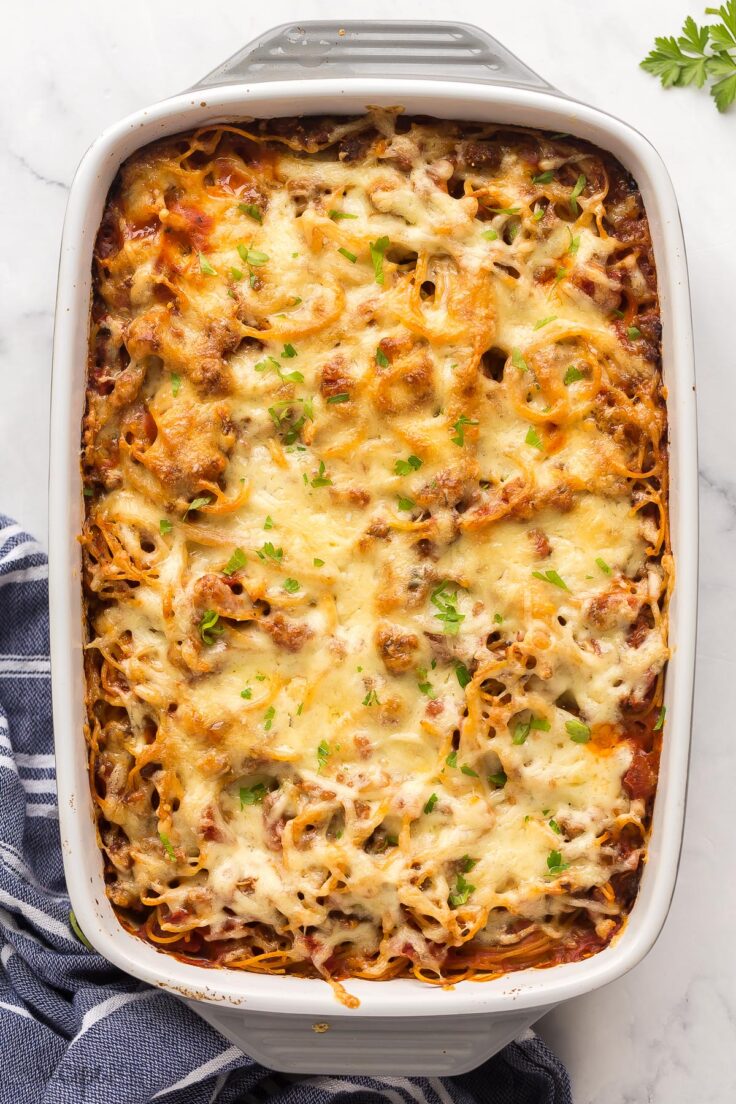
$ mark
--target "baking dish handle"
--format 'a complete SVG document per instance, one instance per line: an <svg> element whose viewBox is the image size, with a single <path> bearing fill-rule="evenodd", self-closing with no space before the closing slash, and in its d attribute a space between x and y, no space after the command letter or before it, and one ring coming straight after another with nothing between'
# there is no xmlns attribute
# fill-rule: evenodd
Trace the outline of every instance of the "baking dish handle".
<svg viewBox="0 0 736 1104"><path fill-rule="evenodd" d="M312 21L283 24L259 36L195 84L192 91L235 83L301 79L308 77L399 76L424 79L466 81L554 91L552 87L490 35L474 25L448 22L355 20L342 23L331 21Z"/></svg>

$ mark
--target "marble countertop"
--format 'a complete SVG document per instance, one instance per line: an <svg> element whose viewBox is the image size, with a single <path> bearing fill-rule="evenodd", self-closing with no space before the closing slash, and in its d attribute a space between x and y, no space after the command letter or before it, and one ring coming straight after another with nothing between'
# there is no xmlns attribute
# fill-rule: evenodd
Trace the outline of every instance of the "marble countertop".
<svg viewBox="0 0 736 1104"><path fill-rule="evenodd" d="M685 14L702 17L702 5L672 0L598 0L518 1L512 5L489 5L478 0L454 0L451 16L484 26L546 78L571 95L630 121L653 142L669 167L681 207L690 265L698 379L702 561L698 662L691 780L680 878L665 931L646 960L623 979L594 994L567 1003L546 1017L539 1030L570 1067L577 1104L721 1104L736 1100L736 962L732 940L736 901L736 851L729 826L736 776L736 746L729 729L736 711L736 492L733 316L736 281L736 109L720 117L706 95L691 89L666 91L636 67L657 34L676 34ZM294 19L391 18L399 9L385 0L362 3L304 0L272 0L265 14L227 0L179 0L175 6L129 0L124 7L74 0L65 4L30 0L4 6L6 48L3 67L4 139L0 147L0 178L4 182L0 359L0 509L46 540L47 442L52 325L58 248L68 186L82 153L103 127L133 110L183 89L267 27ZM401 18L448 19L448 6L438 0L403 0Z"/></svg>

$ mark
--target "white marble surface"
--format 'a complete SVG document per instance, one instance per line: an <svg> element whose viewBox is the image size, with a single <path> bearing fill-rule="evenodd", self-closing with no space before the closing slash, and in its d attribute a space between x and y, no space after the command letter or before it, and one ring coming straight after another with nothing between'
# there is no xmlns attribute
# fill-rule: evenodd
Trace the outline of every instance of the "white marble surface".
<svg viewBox="0 0 736 1104"><path fill-rule="evenodd" d="M734 324L736 309L736 110L719 117L706 95L690 90L664 91L636 67L656 34L675 33L684 14L702 15L701 5L681 0L519 0L506 6L475 0L404 0L403 4L276 0L265 6L218 0L178 0L175 5L134 0L118 5L74 0L9 0L3 5L5 50L0 85L2 93L0 303L0 507L45 540L50 353L58 246L67 190L79 158L101 128L128 112L184 88L268 26L299 18L453 18L481 24L554 84L577 97L629 120L654 142L670 169L682 209L691 271L699 395L703 559L692 774L680 880L666 929L647 960L620 982L562 1007L542 1021L541 1030L570 1067L577 1104L729 1104L736 1100L736 959L733 948L736 884L735 832L736 746L732 733L736 711L736 431Z"/></svg>

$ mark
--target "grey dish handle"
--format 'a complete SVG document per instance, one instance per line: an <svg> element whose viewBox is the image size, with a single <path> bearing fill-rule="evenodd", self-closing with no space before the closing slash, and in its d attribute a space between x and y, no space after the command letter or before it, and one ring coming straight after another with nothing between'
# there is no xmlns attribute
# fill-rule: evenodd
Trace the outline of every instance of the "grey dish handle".
<svg viewBox="0 0 736 1104"><path fill-rule="evenodd" d="M538 90L555 91L552 87L486 32L470 24L422 21L333 21L312 21L283 24L268 31L248 44L192 87L197 90L237 83L258 83L314 77L401 77L486 83Z"/></svg>

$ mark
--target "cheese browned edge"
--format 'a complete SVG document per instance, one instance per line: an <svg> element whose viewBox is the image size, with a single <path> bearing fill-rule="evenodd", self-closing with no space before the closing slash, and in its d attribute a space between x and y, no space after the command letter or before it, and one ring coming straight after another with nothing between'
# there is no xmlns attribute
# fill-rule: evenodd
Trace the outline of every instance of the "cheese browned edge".
<svg viewBox="0 0 736 1104"><path fill-rule="evenodd" d="M604 947L620 929L636 894L657 775L671 558L668 550L666 429L656 277L648 224L636 184L613 157L578 139L519 128L407 118L398 109L352 118L311 118L218 124L147 147L125 162L109 194L96 246L83 464L88 509L83 536L90 769L109 896L126 927L186 960L254 970L379 979L405 974L440 983L583 958Z"/></svg>

